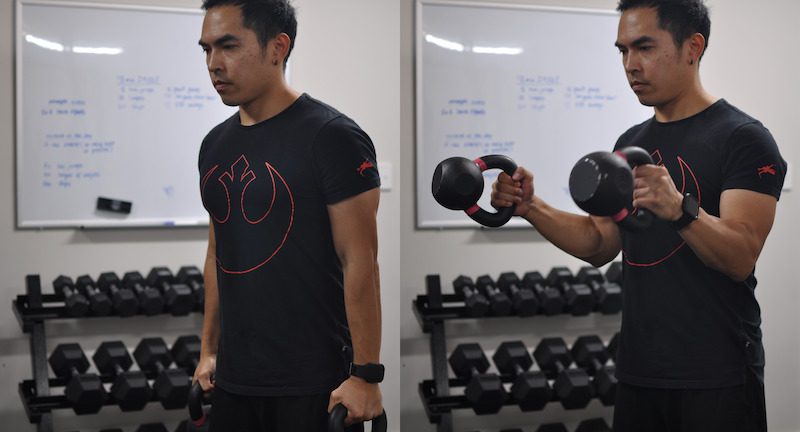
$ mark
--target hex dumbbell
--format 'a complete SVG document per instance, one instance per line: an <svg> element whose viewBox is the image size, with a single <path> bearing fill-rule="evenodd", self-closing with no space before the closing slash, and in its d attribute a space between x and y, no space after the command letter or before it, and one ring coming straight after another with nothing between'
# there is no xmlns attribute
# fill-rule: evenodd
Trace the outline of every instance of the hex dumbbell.
<svg viewBox="0 0 800 432"><path fill-rule="evenodd" d="M68 276L60 275L53 282L54 291L57 297L65 302L65 307L68 315L74 317L78 317L86 315L88 313L90 306L89 302L86 297L79 293L76 288L72 279Z"/></svg>
<svg viewBox="0 0 800 432"><path fill-rule="evenodd" d="M571 271L565 267L555 267L548 273L547 280L550 285L559 289L567 307L573 316L581 316L590 314L594 308L594 297L591 290L587 285L578 283Z"/></svg>
<svg viewBox="0 0 800 432"><path fill-rule="evenodd" d="M169 349L162 338L155 337L142 339L134 350L134 357L141 370L158 374L152 387L164 409L176 409L185 408L191 383L189 376L184 369L169 369L172 359Z"/></svg>
<svg viewBox="0 0 800 432"><path fill-rule="evenodd" d="M123 274L123 283L126 288L136 293L140 304L141 310L145 315L152 316L163 312L164 308L164 301L163 297L159 291L153 287L147 286L146 282L140 272L136 271L130 271Z"/></svg>
<svg viewBox="0 0 800 432"><path fill-rule="evenodd" d="M64 394L76 414L93 414L99 412L105 401L105 391L99 376L93 373L86 373L89 367L89 362L82 349L78 343L58 344L49 358L49 363L54 373L59 377L68 379L65 389Z"/></svg>
<svg viewBox="0 0 800 432"><path fill-rule="evenodd" d="M95 364L100 373L113 375L115 378L110 389L111 394L122 411L142 410L150 400L152 391L148 383L147 378L143 372L130 370L133 361L125 345L120 341L108 341L102 343L94 353L93 358Z"/></svg>
<svg viewBox="0 0 800 432"><path fill-rule="evenodd" d="M569 349L562 338L542 338L534 352L534 357L538 365L548 376L555 379L553 386L556 395L564 408L569 409L580 409L586 407L593 397L593 391L589 375L583 369L570 369L569 365L573 362Z"/></svg>
<svg viewBox="0 0 800 432"><path fill-rule="evenodd" d="M459 344L449 358L450 365L455 374L460 377L469 379L464 393L467 399L472 405L473 411L477 414L493 414L500 411L506 399L506 394L499 376L493 373L487 373L489 362L480 345L476 343Z"/></svg>
<svg viewBox="0 0 800 432"><path fill-rule="evenodd" d="M605 365L609 357L602 340L597 335L588 335L577 338L571 349L571 353L577 366L586 370L593 376L593 381L594 391L596 395L605 406L614 406L616 395L617 380L615 376L615 366Z"/></svg>
<svg viewBox="0 0 800 432"><path fill-rule="evenodd" d="M126 317L134 315L139 311L139 301L133 291L123 288L118 278L114 273L107 272L99 275L97 282L98 287L111 298L114 309L120 317Z"/></svg>
<svg viewBox="0 0 800 432"><path fill-rule="evenodd" d="M201 341L199 337L195 335L184 335L177 338L171 349L171 354L176 364L180 367L184 368L190 376L193 375L198 364L201 351Z"/></svg>
<svg viewBox="0 0 800 432"><path fill-rule="evenodd" d="M526 317L535 315L539 308L539 302L532 290L529 290L522 287L520 282L516 275L510 272L506 272L500 274L497 280L497 286L511 299L514 311L521 317Z"/></svg>
<svg viewBox="0 0 800 432"><path fill-rule="evenodd" d="M481 293L490 300L491 310L492 314L496 316L506 316L510 314L512 309L512 303L508 296L497 287L489 275L484 275L476 278L476 286Z"/></svg>
<svg viewBox="0 0 800 432"><path fill-rule="evenodd" d="M186 285L178 283L170 270L165 267L153 267L146 278L148 285L159 289L165 300L166 305L171 314L175 316L187 315L193 310L194 304L194 298L191 289Z"/></svg>
<svg viewBox="0 0 800 432"><path fill-rule="evenodd" d="M620 312L622 308L622 292L620 286L615 283L607 281L603 275L597 268L590 266L585 266L579 269L577 276L577 281L590 287L593 293L597 310L603 314L615 314Z"/></svg>
<svg viewBox="0 0 800 432"><path fill-rule="evenodd" d="M544 373L530 370L533 362L531 357L522 341L509 341L501 344L492 357L498 370L503 374L509 374L515 376L510 393L522 411L531 411L543 409L553 396L552 390Z"/></svg>
<svg viewBox="0 0 800 432"><path fill-rule="evenodd" d="M480 317L486 315L488 312L490 305L489 301L478 291L471 277L462 275L454 279L453 284L454 292L464 298L465 307L468 314L473 317Z"/></svg>
<svg viewBox="0 0 800 432"><path fill-rule="evenodd" d="M92 312L95 316L105 316L110 314L113 309L113 304L108 295L107 295L97 287L93 279L88 275L81 275L76 280L76 286L81 293L89 299Z"/></svg>
<svg viewBox="0 0 800 432"><path fill-rule="evenodd" d="M556 289L547 285L545 280L541 274L537 271L526 272L523 277L522 282L522 287L529 290L533 291L538 299L540 307L540 311L546 316L552 316L563 313L564 308L564 301L560 292ZM516 274L512 273L510 274L516 278Z"/></svg>
<svg viewBox="0 0 800 432"><path fill-rule="evenodd" d="M202 272L195 266L182 266L177 273L177 278L178 282L189 286L193 293L196 305L198 305L200 310L203 311L204 297L204 281Z"/></svg>

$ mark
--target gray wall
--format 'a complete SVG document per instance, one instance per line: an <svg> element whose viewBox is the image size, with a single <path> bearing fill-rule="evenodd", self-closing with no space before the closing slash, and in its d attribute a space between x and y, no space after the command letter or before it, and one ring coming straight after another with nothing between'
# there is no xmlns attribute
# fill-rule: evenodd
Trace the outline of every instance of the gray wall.
<svg viewBox="0 0 800 432"><path fill-rule="evenodd" d="M401 14L401 141L404 172L401 201L402 340L402 425L404 430L433 431L424 414L416 388L418 381L432 378L427 335L421 332L410 307L413 297L424 292L424 277L428 274L441 274L444 289L448 289L453 278L462 273L473 276L488 273L495 277L502 271L548 270L555 265L568 265L574 272L583 264L556 249L531 230L488 231L484 230L419 231L414 228L414 181L411 175L414 162L414 6L412 0L403 0ZM795 21L800 11L800 2L789 0L750 1L746 0L707 0L712 9L712 32L709 51L704 58L701 75L712 94L723 97L764 122L774 135L784 156L791 163L798 160L797 141L800 135L795 102L800 94L800 85L794 75L799 66L794 46L800 37ZM800 391L800 334L797 315L800 299L795 288L798 278L793 276L798 230L795 222L800 216L797 191L785 192L779 204L775 225L760 259L757 272L759 287L756 294L762 306L764 339L767 359L766 380L770 430L781 431L800 431L800 415L796 409ZM512 318L483 323L465 321L446 325L449 350L462 341L478 341L490 352L503 340L520 339L531 347L543 336L562 335L569 341L580 334L595 333L608 338L619 326L619 317L593 317L574 319L537 317L523 320ZM526 426L526 431L533 430L532 425L547 421L562 421L570 423L595 415L610 417L612 411L593 401L587 411L569 412L552 403L543 413L523 414L516 408L505 409L500 415L478 417L467 411L455 414L456 431ZM614 9L616 0L502 0L503 3ZM566 28L563 34L553 35L552 44L569 41L569 32ZM598 149L609 148L614 143L598 143Z"/></svg>
<svg viewBox="0 0 800 432"><path fill-rule="evenodd" d="M399 223L400 137L399 118L400 74L398 50L400 40L399 3L392 0L339 0L335 2L312 0L294 0L298 8L299 36L293 58L292 85L335 106L355 119L374 139L379 161L392 163L394 170L394 189L382 193L379 214L379 235L384 328L382 354L388 373L383 389L384 403L390 415L390 430L399 430L399 303L400 258ZM25 417L16 387L18 382L31 377L28 338L21 331L10 309L12 298L23 293L25 274L40 274L47 291L56 275L97 274L102 271L146 270L155 265L166 265L174 269L187 264L202 265L205 252L207 229L192 229L79 231L75 230L21 231L15 229L14 184L14 40L13 1L1 1L0 6L0 168L4 183L0 190L0 240L3 261L0 265L0 303L6 312L0 315L0 376L5 384L0 387L0 429L12 431L36 430ZM87 349L93 349L103 340L121 338L130 348L143 336L163 335L169 342L182 333L200 332L201 317L169 318L97 319L88 323L70 320L47 324L48 350L60 342L79 341ZM186 417L183 410L166 412L154 404L142 413L122 413L115 407L105 408L99 415L76 417L70 411L56 412L56 430L95 429L120 425L130 429L138 423L162 419L173 424ZM108 0L107 3L154 5L199 8L200 0ZM198 125L209 129L214 125Z"/></svg>

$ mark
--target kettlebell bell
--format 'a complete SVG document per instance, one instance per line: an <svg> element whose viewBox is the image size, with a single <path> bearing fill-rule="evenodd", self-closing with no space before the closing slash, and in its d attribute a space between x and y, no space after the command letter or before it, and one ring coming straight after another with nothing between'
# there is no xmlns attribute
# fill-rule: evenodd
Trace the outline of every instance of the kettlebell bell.
<svg viewBox="0 0 800 432"><path fill-rule="evenodd" d="M502 155L488 155L472 160L461 157L451 157L439 163L434 171L432 183L432 192L435 199L440 205L452 210L463 210L471 218L482 225L490 227L500 227L509 221L515 211L516 205L501 209L497 212L491 213L481 208L477 203L483 193L484 185L483 171L496 168L502 170L509 175L513 175L517 168L517 164L509 157Z"/></svg>
<svg viewBox="0 0 800 432"><path fill-rule="evenodd" d="M569 179L569 189L574 202L583 210L592 215L611 217L621 228L631 232L639 232L646 229L652 224L654 216L648 210L632 208L632 198L634 180L632 170L635 166L654 163L651 157L643 148L632 146L613 152L593 152L580 159L572 169Z"/></svg>

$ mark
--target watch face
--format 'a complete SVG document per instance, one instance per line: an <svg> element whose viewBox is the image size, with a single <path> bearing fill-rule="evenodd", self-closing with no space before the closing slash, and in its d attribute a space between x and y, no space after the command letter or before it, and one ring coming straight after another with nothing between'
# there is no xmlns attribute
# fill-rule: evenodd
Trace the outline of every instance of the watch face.
<svg viewBox="0 0 800 432"><path fill-rule="evenodd" d="M686 215L690 215L694 219L698 218L699 213L699 204L696 199L696 198L689 194L686 194L684 198L682 206L683 210Z"/></svg>

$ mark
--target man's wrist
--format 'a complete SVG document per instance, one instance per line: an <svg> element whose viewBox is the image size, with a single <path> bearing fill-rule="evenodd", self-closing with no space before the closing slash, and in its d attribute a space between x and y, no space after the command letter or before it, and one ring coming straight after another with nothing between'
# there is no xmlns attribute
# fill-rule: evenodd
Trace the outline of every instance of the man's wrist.
<svg viewBox="0 0 800 432"><path fill-rule="evenodd" d="M358 378L368 383L376 384L382 382L384 378L385 369L384 365L377 363L366 363L364 364L350 363L349 376Z"/></svg>

